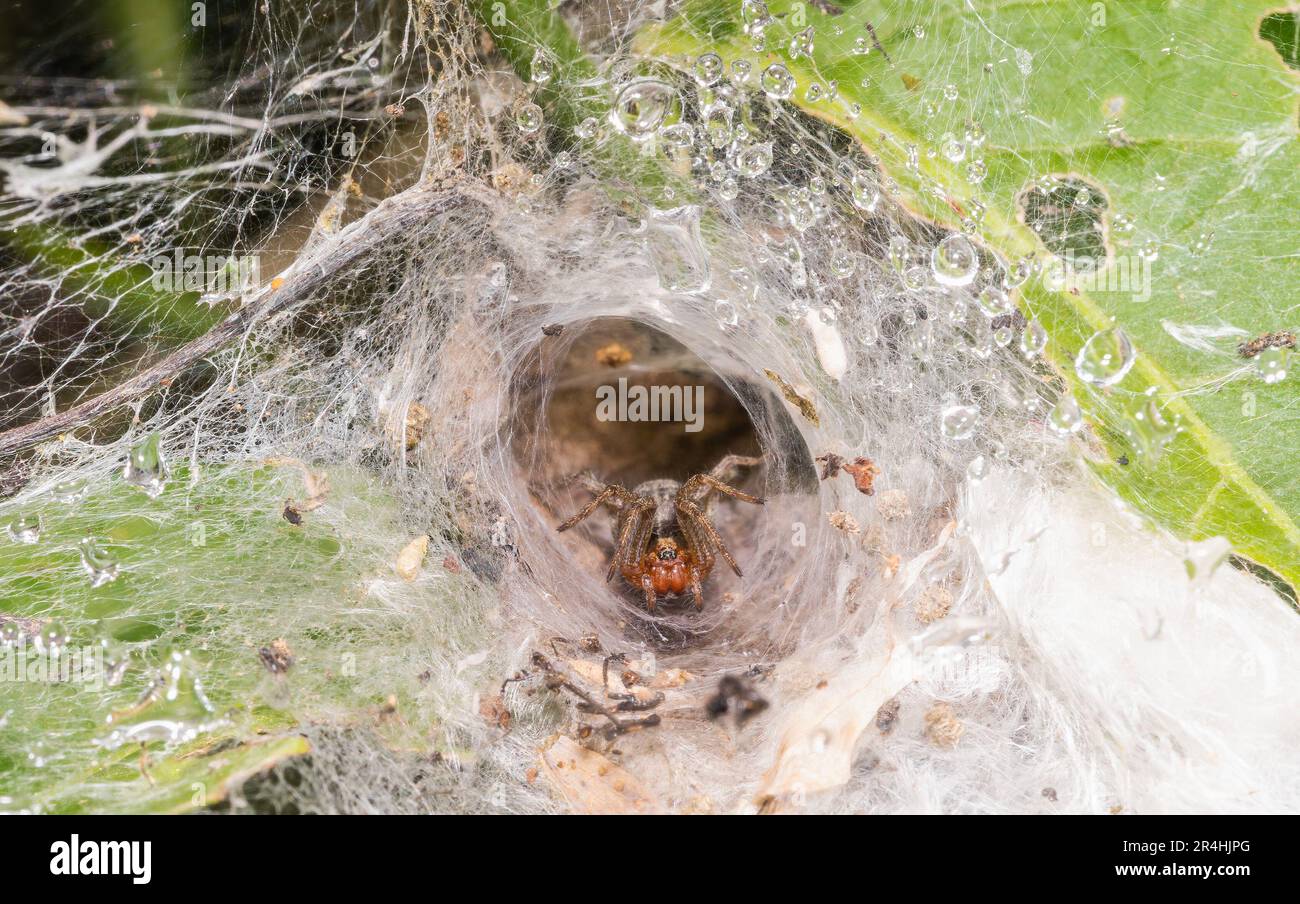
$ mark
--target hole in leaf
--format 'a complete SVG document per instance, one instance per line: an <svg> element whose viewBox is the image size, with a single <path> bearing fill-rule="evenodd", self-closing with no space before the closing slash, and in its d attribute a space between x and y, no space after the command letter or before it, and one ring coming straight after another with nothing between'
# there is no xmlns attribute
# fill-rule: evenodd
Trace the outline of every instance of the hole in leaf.
<svg viewBox="0 0 1300 904"><path fill-rule="evenodd" d="M1075 270L1104 267L1107 255L1102 227L1102 219L1108 205L1104 194L1096 187L1080 179L1069 178L1055 180L1049 185L1033 184L1021 194L1019 201L1025 222L1040 238L1052 253L1066 260Z"/></svg>
<svg viewBox="0 0 1300 904"><path fill-rule="evenodd" d="M1300 69L1300 14L1293 12L1281 12L1267 16L1262 20L1259 31L1260 36L1271 42L1286 64L1294 69Z"/></svg>

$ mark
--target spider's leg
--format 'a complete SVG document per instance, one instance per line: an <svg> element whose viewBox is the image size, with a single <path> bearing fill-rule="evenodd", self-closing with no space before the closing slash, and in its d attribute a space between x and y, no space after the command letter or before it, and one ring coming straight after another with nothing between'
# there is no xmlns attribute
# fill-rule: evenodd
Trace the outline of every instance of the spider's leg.
<svg viewBox="0 0 1300 904"><path fill-rule="evenodd" d="M697 474L683 484L677 495L679 500L685 499L698 503L702 503L710 491L716 491L748 503L764 505L765 499L745 493L721 481L709 474Z"/></svg>
<svg viewBox="0 0 1300 904"><path fill-rule="evenodd" d="M693 522L693 517L685 512L679 510L678 525L685 536L687 544L697 561L702 578L707 576L711 571L714 561L714 554L707 537L703 535Z"/></svg>
<svg viewBox="0 0 1300 904"><path fill-rule="evenodd" d="M629 551L629 556L626 564L632 565L637 563L646 551L653 533L655 522L654 515L658 505L647 499L644 508L644 513L641 517L640 523L635 535L632 539L632 546Z"/></svg>
<svg viewBox="0 0 1300 904"><path fill-rule="evenodd" d="M601 505L613 499L618 501L620 505L626 501L628 497L636 498L626 489L617 485L608 485L601 490L587 505L576 514L558 526L557 531L562 532L571 528L589 516Z"/></svg>
<svg viewBox="0 0 1300 904"><path fill-rule="evenodd" d="M762 462L762 456L745 456L734 454L727 454L709 471L709 475L719 481L725 482L733 475L737 474L741 468L755 467Z"/></svg>
<svg viewBox="0 0 1300 904"><path fill-rule="evenodd" d="M654 613L657 598L650 575L643 575L641 579L641 586L645 594L647 608L649 612Z"/></svg>
<svg viewBox="0 0 1300 904"><path fill-rule="evenodd" d="M689 571L690 579L690 585L694 598L694 600L697 611L701 611L704 605L699 571L696 566L692 566Z"/></svg>
<svg viewBox="0 0 1300 904"><path fill-rule="evenodd" d="M606 580L611 580L621 565L632 565L639 559L643 551L634 545L635 539L643 533L641 526L646 519L647 514L655 508L655 503L648 499L637 499L624 519L608 572Z"/></svg>
<svg viewBox="0 0 1300 904"><path fill-rule="evenodd" d="M737 576L743 576L742 572L715 529L709 520L694 502L684 501L679 503L679 510L685 512L695 521L697 526L706 536Z"/></svg>
<svg viewBox="0 0 1300 904"><path fill-rule="evenodd" d="M576 483L594 494L598 494L604 491L610 485L600 481L589 471L584 471L568 477L569 483Z"/></svg>

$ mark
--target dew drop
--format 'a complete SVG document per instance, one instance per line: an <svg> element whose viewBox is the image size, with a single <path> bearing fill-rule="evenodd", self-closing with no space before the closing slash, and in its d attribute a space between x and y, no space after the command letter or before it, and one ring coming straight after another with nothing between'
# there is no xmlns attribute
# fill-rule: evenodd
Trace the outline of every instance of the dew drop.
<svg viewBox="0 0 1300 904"><path fill-rule="evenodd" d="M1262 350L1254 357L1253 361L1256 371L1266 384L1275 384L1281 382L1287 377L1291 349L1284 347L1270 347Z"/></svg>
<svg viewBox="0 0 1300 904"><path fill-rule="evenodd" d="M737 181L734 177L728 176L722 179L718 187L718 194L724 200L730 201L735 199L739 194L739 186Z"/></svg>
<svg viewBox="0 0 1300 904"><path fill-rule="evenodd" d="M7 525L7 533L10 539L16 542L29 545L37 543L40 537L41 529L41 524L39 516L20 516Z"/></svg>
<svg viewBox="0 0 1300 904"><path fill-rule="evenodd" d="M997 286L988 286L979 293L978 298L980 311L987 317L992 319L1013 313L1014 307L1008 294Z"/></svg>
<svg viewBox="0 0 1300 904"><path fill-rule="evenodd" d="M1047 424L1050 430L1057 435L1062 437L1071 435L1081 429L1083 425L1083 418L1082 413L1075 399L1071 396L1065 394L1051 410L1047 417Z"/></svg>
<svg viewBox="0 0 1300 904"><path fill-rule="evenodd" d="M977 483L983 479L988 473L988 462L984 455L978 455L970 461L966 469L967 478L972 483Z"/></svg>
<svg viewBox="0 0 1300 904"><path fill-rule="evenodd" d="M978 270L978 257L975 247L965 235L953 234L941 241L934 249L931 256L931 265L936 281L945 286L959 287L969 285L974 279Z"/></svg>
<svg viewBox="0 0 1300 904"><path fill-rule="evenodd" d="M107 736L96 740L97 744L108 749L115 749L130 744L158 741L174 744L189 742L204 733L225 724L226 720L213 716L215 709L205 694L198 667L188 652L173 652L134 705L109 717L108 724L114 727Z"/></svg>
<svg viewBox="0 0 1300 904"><path fill-rule="evenodd" d="M703 241L700 226L700 208L694 204L663 210L650 208L647 219L646 244L662 286L666 291L696 293L707 291L710 283L710 258Z"/></svg>
<svg viewBox="0 0 1300 904"><path fill-rule="evenodd" d="M946 159L953 163L959 163L965 158L966 152L966 148L963 142L950 133L946 133L941 140L941 152Z"/></svg>
<svg viewBox="0 0 1300 904"><path fill-rule="evenodd" d="M1023 76L1029 76L1033 70L1033 54L1024 48L1018 48L1015 53L1016 64L1018 69Z"/></svg>
<svg viewBox="0 0 1300 904"><path fill-rule="evenodd" d="M793 93L796 86L796 79L784 65L775 63L768 66L763 72L760 78L760 84L765 93L771 98L781 100L787 100Z"/></svg>
<svg viewBox="0 0 1300 904"><path fill-rule="evenodd" d="M119 571L118 563L112 555L91 538L85 538L79 545L79 550L83 567L90 576L92 588L97 588L118 579Z"/></svg>
<svg viewBox="0 0 1300 904"><path fill-rule="evenodd" d="M666 146L673 148L685 148L690 147L694 139L694 128L688 123L676 123L661 130L660 137Z"/></svg>
<svg viewBox="0 0 1300 904"><path fill-rule="evenodd" d="M739 313L735 304L729 300L725 299L717 299L715 302L715 316L720 327L725 329L736 326L739 322Z"/></svg>
<svg viewBox="0 0 1300 904"><path fill-rule="evenodd" d="M531 61L530 72L532 82L539 86L544 86L553 80L554 72L554 62L551 56L544 50L540 48L534 54Z"/></svg>
<svg viewBox="0 0 1300 904"><path fill-rule="evenodd" d="M672 87L663 81L651 78L633 80L621 89L609 114L611 124L622 133L635 141L646 141L657 132L677 106L678 98Z"/></svg>
<svg viewBox="0 0 1300 904"><path fill-rule="evenodd" d="M857 170L850 181L850 189L853 202L858 209L869 213L875 211L880 198L880 190L878 181L874 173L864 170Z"/></svg>
<svg viewBox="0 0 1300 904"><path fill-rule="evenodd" d="M130 451L123 474L125 481L143 489L150 498L156 498L163 492L168 475L160 447L161 436L154 431Z"/></svg>
<svg viewBox="0 0 1300 904"><path fill-rule="evenodd" d="M1108 387L1119 383L1129 371L1135 362L1136 354L1131 342L1123 331L1116 327L1097 332L1081 348L1075 360L1075 370L1079 377L1086 382L1097 386Z"/></svg>
<svg viewBox="0 0 1300 904"><path fill-rule="evenodd" d="M792 36L788 46L790 60L797 60L804 56L811 57L814 49L815 29L810 26Z"/></svg>
<svg viewBox="0 0 1300 904"><path fill-rule="evenodd" d="M750 145L741 150L736 159L737 170L743 177L754 178L760 176L770 167L773 157L772 144L768 142Z"/></svg>
<svg viewBox="0 0 1300 904"><path fill-rule="evenodd" d="M1020 350L1026 358L1032 359L1043 353L1048 341L1047 331L1037 319L1030 321L1023 330L1020 340Z"/></svg>
<svg viewBox="0 0 1300 904"><path fill-rule="evenodd" d="M946 438L960 441L968 439L973 435L978 421L979 411L975 406L953 405L943 410L941 416L940 423L942 435Z"/></svg>
<svg viewBox="0 0 1300 904"><path fill-rule="evenodd" d="M590 140L597 135L599 128L599 121L594 117L587 117L575 128L575 133L580 140Z"/></svg>
<svg viewBox="0 0 1300 904"><path fill-rule="evenodd" d="M973 185L981 184L987 177L988 171L986 163L981 159L975 159L968 163L965 170L965 175L968 182Z"/></svg>
<svg viewBox="0 0 1300 904"><path fill-rule="evenodd" d="M846 279L854 273L855 267L855 260L852 252L845 248L838 248L833 255L830 263L832 275L839 279Z"/></svg>
<svg viewBox="0 0 1300 904"><path fill-rule="evenodd" d="M535 103L529 102L520 106L516 113L516 123L521 132L525 134L535 134L541 129L544 119L541 108Z"/></svg>
<svg viewBox="0 0 1300 904"><path fill-rule="evenodd" d="M900 274L906 271L911 251L911 243L907 238L901 235L893 235L890 240L888 250L888 259L893 269Z"/></svg>
<svg viewBox="0 0 1300 904"><path fill-rule="evenodd" d="M710 51L697 58L693 68L694 77L699 86L706 87L713 85L721 78L724 68L723 60L717 53Z"/></svg>

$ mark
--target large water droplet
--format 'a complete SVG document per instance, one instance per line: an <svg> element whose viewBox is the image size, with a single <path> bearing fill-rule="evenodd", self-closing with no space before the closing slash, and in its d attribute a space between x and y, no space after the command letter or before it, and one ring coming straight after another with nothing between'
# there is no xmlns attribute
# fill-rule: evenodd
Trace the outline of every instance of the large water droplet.
<svg viewBox="0 0 1300 904"><path fill-rule="evenodd" d="M621 132L635 141L645 141L651 138L676 110L679 101L676 93L669 84L654 78L643 78L632 81L622 88L609 114L611 123Z"/></svg>
<svg viewBox="0 0 1300 904"><path fill-rule="evenodd" d="M710 284L710 258L703 241L700 226L700 208L694 204L665 210L650 208L647 219L646 247L651 256L661 285L665 290L675 292L698 293L706 291Z"/></svg>
<svg viewBox="0 0 1300 904"><path fill-rule="evenodd" d="M1150 463L1158 460L1164 449L1181 431L1178 419L1167 417L1154 394L1154 388L1130 411L1128 417L1121 423L1120 431L1133 447L1136 454Z"/></svg>
<svg viewBox="0 0 1300 904"><path fill-rule="evenodd" d="M123 474L125 481L143 489L150 498L156 498L163 492L168 475L160 447L161 438L159 433L153 432L130 451Z"/></svg>
<svg viewBox="0 0 1300 904"><path fill-rule="evenodd" d="M1076 374L1084 381L1097 386L1108 387L1119 383L1133 366L1136 356L1134 348L1125 333L1120 328L1111 328L1097 332L1091 337L1080 350L1075 361Z"/></svg>
<svg viewBox="0 0 1300 904"><path fill-rule="evenodd" d="M1082 428L1084 422L1082 413L1075 399L1071 396L1065 394L1050 411L1047 418L1047 425L1052 432L1060 436L1069 436Z"/></svg>
<svg viewBox="0 0 1300 904"><path fill-rule="evenodd" d="M736 158L737 170L741 175L752 178L762 175L770 166L773 158L772 145L769 141L748 146L741 150Z"/></svg>
<svg viewBox="0 0 1300 904"><path fill-rule="evenodd" d="M866 170L859 170L854 173L850 183L850 187L853 203L859 209L869 213L874 211L878 204L880 197L880 189L878 180L875 174Z"/></svg>
<svg viewBox="0 0 1300 904"><path fill-rule="evenodd" d="M85 538L79 545L79 550L83 567L90 576L92 588L97 588L118 579L119 571L118 563L112 555L91 538Z"/></svg>
<svg viewBox="0 0 1300 904"><path fill-rule="evenodd" d="M715 316L720 327L724 329L736 326L739 321L739 312L735 304L729 300L720 298L715 301Z"/></svg>
<svg viewBox="0 0 1300 904"><path fill-rule="evenodd" d="M940 422L942 435L948 439L959 440L969 439L973 434L978 421L979 411L975 406L959 405L951 405L942 412Z"/></svg>
<svg viewBox="0 0 1300 904"><path fill-rule="evenodd" d="M1048 341L1048 336L1046 330L1036 318L1028 323L1021 334L1020 349L1024 356L1031 359L1036 357L1044 351Z"/></svg>
<svg viewBox="0 0 1300 904"><path fill-rule="evenodd" d="M1262 350L1254 357L1253 362L1255 369L1266 384L1277 384L1286 378L1288 372L1291 349L1284 347L1270 347Z"/></svg>
<svg viewBox="0 0 1300 904"><path fill-rule="evenodd" d="M788 47L790 60L797 60L804 56L812 56L814 48L815 32L813 27L809 26L791 37Z"/></svg>
<svg viewBox="0 0 1300 904"><path fill-rule="evenodd" d="M693 69L695 80L701 87L707 87L716 83L722 76L724 69L723 59L716 53L711 51L703 54L696 59Z"/></svg>
<svg viewBox="0 0 1300 904"><path fill-rule="evenodd" d="M35 544L40 540L41 524L39 516L19 516L7 526L7 533L11 540L24 544Z"/></svg>
<svg viewBox="0 0 1300 904"><path fill-rule="evenodd" d="M1013 314L1014 306L1006 292L995 286L986 286L979 294L978 299L980 312L991 319Z"/></svg>
<svg viewBox="0 0 1300 904"><path fill-rule="evenodd" d="M931 265L936 281L942 285L957 287L968 285L974 280L979 268L978 255L974 246L968 238L961 234L952 234L939 243L932 252Z"/></svg>
<svg viewBox="0 0 1300 904"><path fill-rule="evenodd" d="M530 73L532 82L540 86L544 86L550 82L554 75L554 59L543 49L539 48L534 54L531 61Z"/></svg>
<svg viewBox="0 0 1300 904"><path fill-rule="evenodd" d="M541 108L535 103L529 102L519 106L515 117L517 125L521 132L528 135L537 133L542 127L544 120Z"/></svg>
<svg viewBox="0 0 1300 904"><path fill-rule="evenodd" d="M760 84L765 93L772 98L780 100L787 100L793 93L796 86L796 79L783 64L771 64L762 72L760 79Z"/></svg>
<svg viewBox="0 0 1300 904"><path fill-rule="evenodd" d="M888 250L888 258L892 268L901 275L908 267L911 251L911 242L903 235L893 235L890 239Z"/></svg>
<svg viewBox="0 0 1300 904"><path fill-rule="evenodd" d="M129 743L160 741L172 744L189 742L203 733L225 724L225 720L213 717L214 709L204 692L198 668L189 653L173 652L135 705L123 711L112 713L107 722L115 728L106 736L95 742L108 749L115 749Z"/></svg>

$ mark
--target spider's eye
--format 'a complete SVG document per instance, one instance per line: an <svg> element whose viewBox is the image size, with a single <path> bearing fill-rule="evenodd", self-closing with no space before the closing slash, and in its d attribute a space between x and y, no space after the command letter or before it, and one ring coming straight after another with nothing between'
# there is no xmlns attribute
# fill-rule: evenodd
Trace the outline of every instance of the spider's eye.
<svg viewBox="0 0 1300 904"><path fill-rule="evenodd" d="M665 561L674 560L677 555L676 550L669 547L665 547L658 550L658 559Z"/></svg>

